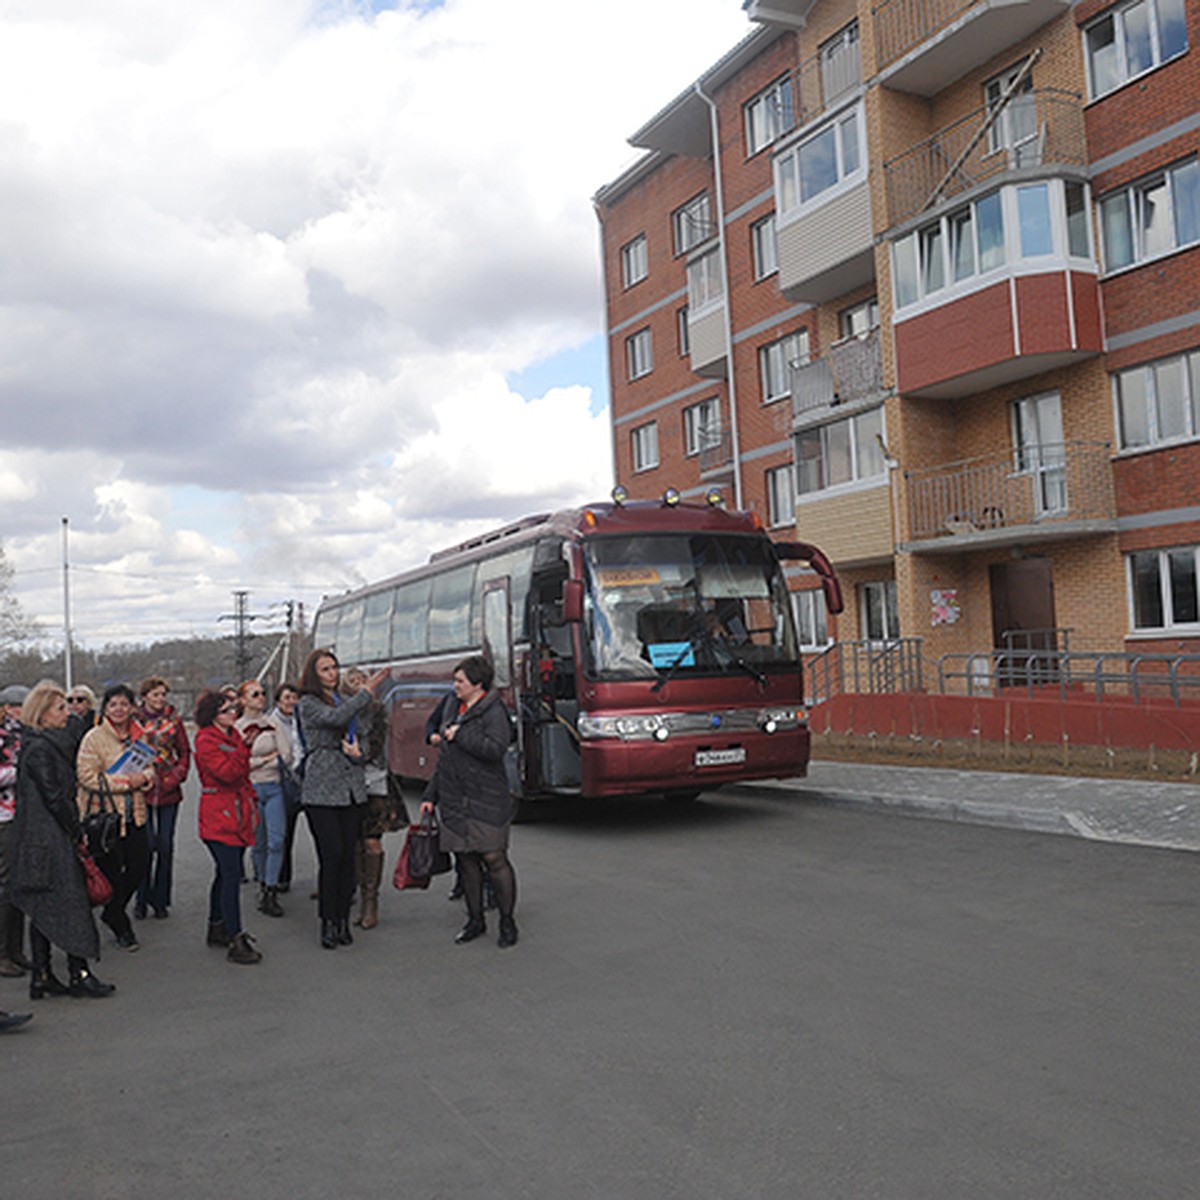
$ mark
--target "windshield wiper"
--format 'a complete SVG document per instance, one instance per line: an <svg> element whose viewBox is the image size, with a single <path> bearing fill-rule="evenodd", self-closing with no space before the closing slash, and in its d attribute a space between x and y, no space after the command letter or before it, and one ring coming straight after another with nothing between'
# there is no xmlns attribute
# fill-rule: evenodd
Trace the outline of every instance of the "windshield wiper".
<svg viewBox="0 0 1200 1200"><path fill-rule="evenodd" d="M747 672L764 689L767 685L767 678L736 651L732 643L724 637L718 638L704 624L705 613L697 609L694 614L700 618L700 628L690 637L677 656L665 670L651 687L651 691L656 693L662 689L688 657L692 653L702 644L707 644L719 651L723 650L732 662ZM724 666L718 653L718 665Z"/></svg>

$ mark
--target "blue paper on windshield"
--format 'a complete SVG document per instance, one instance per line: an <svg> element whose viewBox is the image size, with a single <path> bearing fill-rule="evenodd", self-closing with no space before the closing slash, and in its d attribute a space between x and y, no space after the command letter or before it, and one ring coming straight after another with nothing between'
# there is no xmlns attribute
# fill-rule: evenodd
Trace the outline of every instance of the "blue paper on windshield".
<svg viewBox="0 0 1200 1200"><path fill-rule="evenodd" d="M649 644L647 648L652 666L656 668L670 668L677 665L682 666L695 666L694 650L690 642L679 641Z"/></svg>

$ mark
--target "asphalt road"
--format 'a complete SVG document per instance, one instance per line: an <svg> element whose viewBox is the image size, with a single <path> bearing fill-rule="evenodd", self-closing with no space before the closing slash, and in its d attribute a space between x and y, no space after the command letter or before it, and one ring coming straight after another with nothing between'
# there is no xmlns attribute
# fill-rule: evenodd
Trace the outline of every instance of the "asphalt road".
<svg viewBox="0 0 1200 1200"><path fill-rule="evenodd" d="M692 805L628 803L579 811L564 807L514 831L522 943L500 952L490 936L462 948L451 943L462 916L441 879L426 893L386 893L380 927L333 953L318 947L308 838L284 920L250 917L266 958L259 967L234 967L203 944L209 859L194 835L194 804L180 823L180 876L171 920L142 922L143 950L131 956L107 946L98 971L120 988L110 1001L42 1000L26 1029L0 1037L0 1196L14 1200L189 1197L622 1198L1191 1197L1200 1154L1194 1123L1200 1047L1194 1008L1200 977L1196 855L881 815L816 804L799 793L716 794ZM0 1007L29 1008L21 983L0 979Z"/></svg>

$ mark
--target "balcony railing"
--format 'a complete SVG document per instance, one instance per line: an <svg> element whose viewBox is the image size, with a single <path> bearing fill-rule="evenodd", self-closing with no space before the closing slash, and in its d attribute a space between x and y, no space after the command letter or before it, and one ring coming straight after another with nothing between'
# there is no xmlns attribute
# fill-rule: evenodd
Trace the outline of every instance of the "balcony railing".
<svg viewBox="0 0 1200 1200"><path fill-rule="evenodd" d="M843 692L876 694L923 691L922 638L904 637L880 641L868 640L836 642L827 649L807 662L808 684L806 695L810 705L820 704Z"/></svg>
<svg viewBox="0 0 1200 1200"><path fill-rule="evenodd" d="M808 412L837 403L843 404L881 394L883 390L882 358L879 326L863 334L846 338L832 344L824 355L808 363L792 364L792 381L793 417L797 419Z"/></svg>
<svg viewBox="0 0 1200 1200"><path fill-rule="evenodd" d="M1115 512L1109 444L1069 442L1002 453L906 472L911 541L992 533L1009 529L1017 531L1071 522L1112 522Z"/></svg>
<svg viewBox="0 0 1200 1200"><path fill-rule="evenodd" d="M792 76L796 126L802 126L818 118L825 109L840 97L860 85L862 79L859 43L855 26L853 33L830 45L800 64Z"/></svg>
<svg viewBox="0 0 1200 1200"><path fill-rule="evenodd" d="M1085 166L1087 161L1082 102L1078 94L1057 89L1037 89L1017 97L998 115L986 106L972 112L884 164L890 224L895 226L944 201L1007 171L1038 166Z"/></svg>

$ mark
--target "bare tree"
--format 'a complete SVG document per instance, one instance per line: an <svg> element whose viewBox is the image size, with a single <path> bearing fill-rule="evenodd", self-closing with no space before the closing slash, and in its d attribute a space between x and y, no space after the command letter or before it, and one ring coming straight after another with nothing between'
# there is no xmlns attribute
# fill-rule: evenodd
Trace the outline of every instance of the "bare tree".
<svg viewBox="0 0 1200 1200"><path fill-rule="evenodd" d="M38 629L36 622L26 615L11 590L14 571L5 555L2 543L0 543L0 655L6 655L37 635Z"/></svg>

